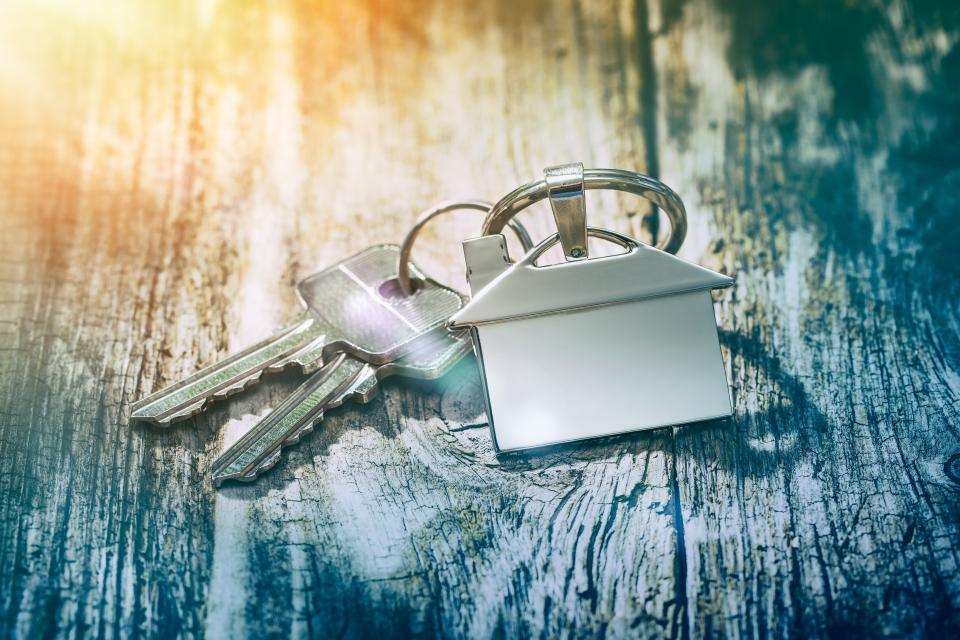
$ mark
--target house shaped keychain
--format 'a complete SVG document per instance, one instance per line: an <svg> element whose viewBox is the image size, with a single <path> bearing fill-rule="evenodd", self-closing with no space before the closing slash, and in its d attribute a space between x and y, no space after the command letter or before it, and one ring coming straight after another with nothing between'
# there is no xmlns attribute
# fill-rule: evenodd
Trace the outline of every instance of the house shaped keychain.
<svg viewBox="0 0 960 640"><path fill-rule="evenodd" d="M578 164L546 169L545 179L521 187L496 204L485 221L483 237L464 242L467 273L474 298L451 319L451 327L471 327L475 352L480 366L495 449L503 452L729 416L731 405L710 290L733 285L733 279L673 256L685 236L685 212L679 197L665 185L647 176L619 170L585 170ZM671 221L671 234L659 250L612 231L586 227L584 188L614 189L636 193L658 204ZM545 197L550 199L559 233L543 241L514 265L509 260L501 230L524 207ZM587 235L619 244L626 251L612 256L588 258ZM536 261L559 240L567 261L550 266L537 266Z"/></svg>

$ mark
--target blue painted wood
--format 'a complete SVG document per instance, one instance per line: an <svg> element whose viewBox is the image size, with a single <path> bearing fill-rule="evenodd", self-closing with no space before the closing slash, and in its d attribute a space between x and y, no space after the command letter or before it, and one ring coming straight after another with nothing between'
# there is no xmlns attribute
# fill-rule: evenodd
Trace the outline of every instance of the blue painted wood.
<svg viewBox="0 0 960 640"><path fill-rule="evenodd" d="M335 4L235 4L97 9L23 5L3 9L0 120L0 635L19 637L950 637L960 616L957 456L960 452L957 225L960 188L960 12L946 2L754 3L726 0L653 3ZM718 317L735 407L734 419L613 439L527 457L494 457L471 363L433 386L390 382L371 405L339 409L260 482L215 490L209 475L212 458L300 380L286 373L173 429L127 426L131 401L269 331L295 308L291 285L298 277L374 242L397 241L418 210L439 199L465 194L493 199L552 164L568 160L658 172L688 203L692 230L681 256L737 277L737 287L717 295ZM417 261L443 281L460 279L456 239L476 232L473 218L440 223L418 248ZM634 200L590 195L590 222L649 237L658 225ZM531 213L528 225L542 237L551 227L548 210Z"/></svg>

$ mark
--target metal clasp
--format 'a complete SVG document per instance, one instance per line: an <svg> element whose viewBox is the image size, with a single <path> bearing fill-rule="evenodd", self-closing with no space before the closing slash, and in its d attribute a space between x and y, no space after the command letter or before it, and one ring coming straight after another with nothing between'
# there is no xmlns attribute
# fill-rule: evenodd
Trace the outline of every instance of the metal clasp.
<svg viewBox="0 0 960 640"><path fill-rule="evenodd" d="M549 199L559 233L560 240L566 260L578 260L588 257L586 210L584 192L584 169L582 163L573 163L545 168L544 175Z"/></svg>

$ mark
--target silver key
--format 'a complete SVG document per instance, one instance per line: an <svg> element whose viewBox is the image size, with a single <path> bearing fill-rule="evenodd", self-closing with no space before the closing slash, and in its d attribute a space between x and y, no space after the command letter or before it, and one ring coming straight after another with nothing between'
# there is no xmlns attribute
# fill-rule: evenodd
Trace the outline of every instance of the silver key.
<svg viewBox="0 0 960 640"><path fill-rule="evenodd" d="M463 305L460 294L416 273L422 284L414 296L383 295L396 273L400 248L393 245L382 245L368 249L297 283L298 296L305 309L298 319L272 336L134 404L131 411L131 419L164 425L193 416L210 402L240 391L260 378L263 372L298 365L307 373L317 370L321 363L343 352L373 364L387 364L409 350L410 343L425 333L443 326L449 317Z"/></svg>
<svg viewBox="0 0 960 640"><path fill-rule="evenodd" d="M468 333L441 329L419 339L417 349L395 361L378 367L346 354L340 355L315 374L272 412L253 427L214 461L212 471L214 481L218 486L226 480L252 481L261 473L271 468L279 461L283 447L296 443L322 419L325 411L339 406L349 400L365 403L375 395L379 382L388 376L398 375L422 379L440 378L471 350L471 340Z"/></svg>

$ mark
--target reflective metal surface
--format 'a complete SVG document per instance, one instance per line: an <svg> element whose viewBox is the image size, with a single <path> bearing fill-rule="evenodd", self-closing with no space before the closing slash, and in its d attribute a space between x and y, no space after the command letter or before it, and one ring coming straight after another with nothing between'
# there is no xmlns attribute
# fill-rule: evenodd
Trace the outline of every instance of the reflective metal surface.
<svg viewBox="0 0 960 640"><path fill-rule="evenodd" d="M666 214L671 226L670 233L662 237L657 243L656 247L669 253L675 253L683 243L687 229L685 208L679 196L671 189L657 179L633 172L615 169L587 169L583 175L583 189L610 189L634 193L654 203ZM522 210L534 203L548 197L550 189L545 178L519 187L498 201L485 219L481 235L488 235L500 233L509 220Z"/></svg>
<svg viewBox="0 0 960 640"><path fill-rule="evenodd" d="M680 247L686 232L685 208L677 195L657 180L629 172L599 169L583 173L574 165L546 170L546 180L521 187L496 204L484 223L484 237L463 244L468 271L480 273L473 299L450 320L451 327L471 327L482 379L492 438L497 451L514 451L590 438L728 416L731 406L712 305L711 289L731 286L733 279L670 255ZM663 240L663 250L642 245L632 238L607 230L584 226L583 188L612 188L638 193L663 207L671 221L671 234ZM514 266L504 266L500 228L520 210L547 195L551 200L559 233L539 244ZM585 260L586 235L603 238L625 247L625 253ZM555 243L561 242L568 262L540 267L535 262Z"/></svg>
<svg viewBox="0 0 960 640"><path fill-rule="evenodd" d="M491 430L498 451L511 451L730 415L731 407L709 290L608 306L474 327L476 350L482 368Z"/></svg>
<svg viewBox="0 0 960 640"><path fill-rule="evenodd" d="M583 259L588 256L586 209L584 193L584 170L582 162L551 167L544 170L544 178L551 207L553 212L564 254L567 260Z"/></svg>
<svg viewBox="0 0 960 640"><path fill-rule="evenodd" d="M688 262L662 251L642 244L628 237L609 230L589 228L590 235L614 242L627 248L627 253L545 266L536 266L535 261L558 241L558 235L547 238L514 265L508 268L474 296L468 304L451 318L451 326L458 327L505 321L517 318L599 306L697 290L728 287L735 279ZM473 254L467 253L468 262Z"/></svg>

